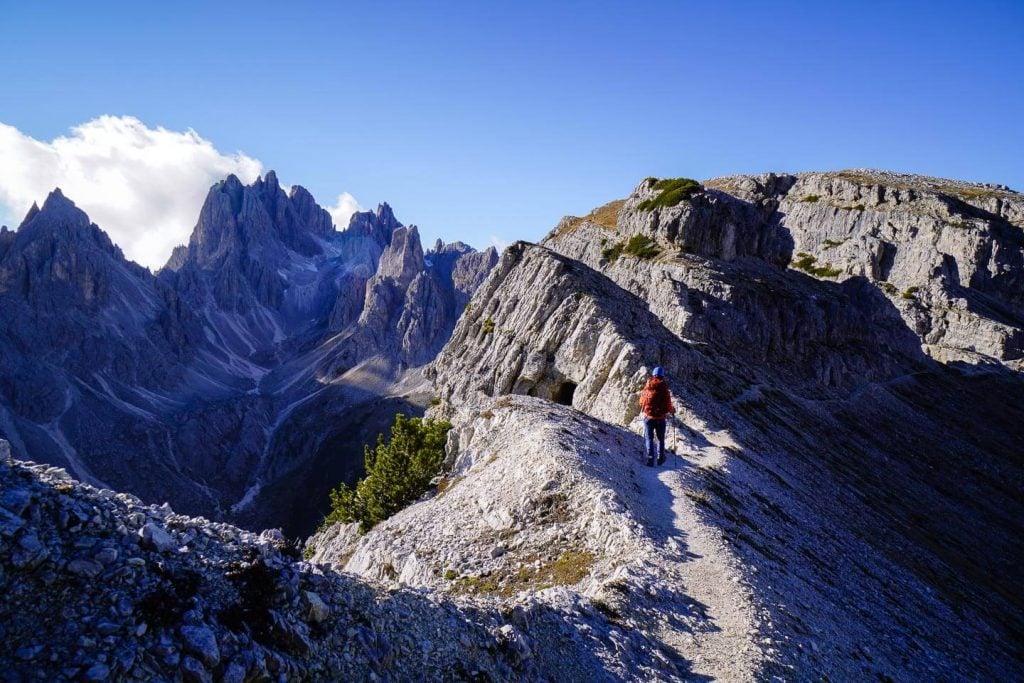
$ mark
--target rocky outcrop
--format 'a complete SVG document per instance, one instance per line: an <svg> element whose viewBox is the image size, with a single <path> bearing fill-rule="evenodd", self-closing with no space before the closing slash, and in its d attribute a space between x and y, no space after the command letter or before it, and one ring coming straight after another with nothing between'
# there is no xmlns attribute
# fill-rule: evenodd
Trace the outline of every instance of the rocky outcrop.
<svg viewBox="0 0 1024 683"><path fill-rule="evenodd" d="M725 177L707 181L693 196L674 205L643 209L644 203L659 197L654 178L643 181L609 221L567 218L543 243L594 266L612 261L603 256L608 247L638 235L652 240L665 252L711 258L724 270L738 261L758 261L799 270L819 279L842 282L866 280L897 309L908 327L918 336L925 351L940 361L986 362L986 357L1017 367L1024 348L1024 316L1020 296L1024 257L1024 203L1019 194L1002 187L860 170L845 172ZM611 267L609 274L629 288L645 280L642 266L638 274L622 273ZM722 284L695 286L713 297ZM751 348L760 349L776 345L762 337Z"/></svg>
<svg viewBox="0 0 1024 683"><path fill-rule="evenodd" d="M909 327L920 336L927 352L940 360L976 362L986 356L1017 366L1024 353L1024 198L1005 187L865 170L791 175L792 185L784 192L764 184L765 177L717 179L708 183L752 202L777 202L776 221L793 236L796 261L837 271L833 278L865 277L878 286L900 310Z"/></svg>
<svg viewBox="0 0 1024 683"><path fill-rule="evenodd" d="M382 429L396 410L421 412L428 395L412 369L430 360L446 340L474 285L483 279L496 254L442 246L444 253L428 266L415 228L403 228L387 205L354 216L347 230L334 231L329 215L299 186L286 195L272 172L249 187L232 176L211 188L188 246L178 248L157 276L129 262L89 218L57 191L14 232L3 231L0 261L0 309L7 324L0 332L0 434L12 440L16 453L66 467L84 481L131 491L147 499L167 497L183 509L258 526L274 520L292 532L311 528L323 512L327 489L339 478L352 478L362 467L362 442L372 442L377 433L361 434L361 429ZM375 405L378 417L367 420L363 407Z"/></svg>
<svg viewBox="0 0 1024 683"><path fill-rule="evenodd" d="M426 371L441 401L471 402L507 394L530 395L571 406L612 423L626 424L639 413L635 403L635 388L652 365L661 364L682 380L702 372L705 360L674 336L647 309L645 304L587 266L541 247L519 242L505 249L501 260L459 321L451 340Z"/></svg>

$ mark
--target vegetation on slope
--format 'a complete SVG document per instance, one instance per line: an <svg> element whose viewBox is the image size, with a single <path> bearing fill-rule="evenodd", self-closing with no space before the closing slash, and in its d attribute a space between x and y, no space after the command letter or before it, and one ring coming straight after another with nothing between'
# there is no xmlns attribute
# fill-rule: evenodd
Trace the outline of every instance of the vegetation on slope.
<svg viewBox="0 0 1024 683"><path fill-rule="evenodd" d="M343 482L330 494L332 509L323 524L358 522L363 533L415 501L428 490L431 480L440 472L444 457L444 449L447 433L452 427L447 421L408 417L398 414L391 428L391 438L386 443L383 434L378 435L377 444L373 449L366 447L364 451L366 474L353 488Z"/></svg>
<svg viewBox="0 0 1024 683"><path fill-rule="evenodd" d="M841 269L835 268L828 264L821 266L815 265L817 259L813 255L803 252L799 252L797 260L792 263L793 267L804 271L812 275L820 277L835 277L842 273Z"/></svg>
<svg viewBox="0 0 1024 683"><path fill-rule="evenodd" d="M678 178L674 179L664 179L656 181L653 186L654 190L660 193L636 205L639 211L650 211L657 208L676 206L681 202L690 198L704 189L698 181L687 178Z"/></svg>
<svg viewBox="0 0 1024 683"><path fill-rule="evenodd" d="M625 254L637 257L643 259L650 259L658 256L661 252L661 248L651 239L644 235L635 235L627 241L620 241L611 246L602 250L602 256L611 263L617 260L621 255Z"/></svg>

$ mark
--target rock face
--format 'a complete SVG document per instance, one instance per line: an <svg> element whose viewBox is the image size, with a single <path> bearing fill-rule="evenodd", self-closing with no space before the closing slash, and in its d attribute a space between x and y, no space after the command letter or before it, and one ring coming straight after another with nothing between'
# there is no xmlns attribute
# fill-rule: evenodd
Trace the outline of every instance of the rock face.
<svg viewBox="0 0 1024 683"><path fill-rule="evenodd" d="M715 179L707 184L758 206L776 206L772 219L792 235L796 260L812 256L811 267L836 269L836 278L864 277L880 287L898 307L908 326L920 336L927 352L940 360L976 362L988 356L1020 368L1024 347L1024 197L1004 187L864 170L831 173L813 173L780 177L764 176Z"/></svg>
<svg viewBox="0 0 1024 683"><path fill-rule="evenodd" d="M901 295L894 298L871 272L832 274L836 263L802 260L808 239L787 207L808 177L770 176L750 180L762 199L743 194L741 180L713 181L668 207L656 205L655 181L648 180L628 199L583 219L565 219L540 245L513 244L474 296L447 344L426 372L442 402L431 411L452 420L447 477L432 494L361 536L343 525L324 530L309 543L314 558L376 580L395 581L445 593L486 597L514 615L517 604L558 604L567 595L590 605L612 625L647 634L667 656L655 673L614 673L623 679L706 677L732 680L801 679L983 680L1019 678L1024 673L1015 643L1024 623L1014 558L1024 552L1021 460L1024 383L1011 352L979 352L992 319L978 316L960 347L938 350L918 328ZM652 366L665 366L682 425L669 433L678 458L662 468L645 468L636 397ZM1020 276L1010 246L1014 239L994 217L985 234L1001 257L1000 283ZM1015 294L989 283L983 297L1011 302ZM1001 203L991 214L1016 221L1014 209ZM554 577L558 563L579 569ZM908 251L920 233L907 228ZM946 313L921 306L934 321ZM936 288L933 272L921 288Z"/></svg>
<svg viewBox="0 0 1024 683"><path fill-rule="evenodd" d="M427 396L412 370L431 359L447 339L470 294L497 259L493 249L480 254L460 244L442 245L424 255L415 227L402 227L387 205L354 216L348 229L335 232L328 215L301 186L285 194L272 172L248 187L232 176L211 188L188 246L176 249L167 266L155 275L126 260L105 234L57 190L16 230L0 234L0 312L6 323L0 334L0 434L12 442L15 453L64 466L86 481L132 491L150 500L171 500L184 509L257 526L275 521L293 531L308 530L319 519L329 486L361 470L363 441L371 441L397 410L420 412Z"/></svg>

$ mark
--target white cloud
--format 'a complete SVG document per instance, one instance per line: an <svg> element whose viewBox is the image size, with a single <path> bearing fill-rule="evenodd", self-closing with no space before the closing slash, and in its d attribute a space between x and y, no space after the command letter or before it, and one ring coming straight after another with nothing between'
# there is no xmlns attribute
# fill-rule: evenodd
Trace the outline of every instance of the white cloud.
<svg viewBox="0 0 1024 683"><path fill-rule="evenodd" d="M0 122L0 203L19 221L34 201L40 203L55 186L87 213L130 258L153 269L161 268L175 245L186 243L210 186L232 172L248 184L262 172L262 163L241 153L225 155L191 129L182 133L160 127L150 128L134 117L101 116L71 129L70 134L47 142L35 139L6 124Z"/></svg>
<svg viewBox="0 0 1024 683"><path fill-rule="evenodd" d="M338 197L334 206L326 208L331 216L337 230L343 230L348 226L351 216L356 212L365 210L359 204L354 196L347 192L343 192Z"/></svg>
<svg viewBox="0 0 1024 683"><path fill-rule="evenodd" d="M500 255L508 246L509 242L506 241L495 235L490 235L490 246L493 246L497 251Z"/></svg>

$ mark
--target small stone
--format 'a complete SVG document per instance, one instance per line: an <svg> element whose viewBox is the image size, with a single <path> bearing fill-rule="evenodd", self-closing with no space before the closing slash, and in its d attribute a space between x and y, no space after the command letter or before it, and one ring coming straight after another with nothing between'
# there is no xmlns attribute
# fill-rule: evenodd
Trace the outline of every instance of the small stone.
<svg viewBox="0 0 1024 683"><path fill-rule="evenodd" d="M183 680L189 683L212 683L213 678L201 662L190 656L185 656L181 662L181 668Z"/></svg>
<svg viewBox="0 0 1024 683"><path fill-rule="evenodd" d="M118 551L111 547L105 547L98 551L94 557L95 560L105 566L111 564L117 560L118 556Z"/></svg>
<svg viewBox="0 0 1024 683"><path fill-rule="evenodd" d="M309 610L307 614L307 619L319 623L326 619L330 613L330 609L324 602L316 592L310 591L303 592L309 604Z"/></svg>
<svg viewBox="0 0 1024 683"><path fill-rule="evenodd" d="M212 630L204 626L195 626L187 625L181 627L180 632L185 644L185 648L188 652L197 656L209 667L216 667L220 660L220 653L216 638Z"/></svg>
<svg viewBox="0 0 1024 683"><path fill-rule="evenodd" d="M85 680L99 682L109 680L110 670L107 665L101 663L97 663L87 670L85 674Z"/></svg>
<svg viewBox="0 0 1024 683"><path fill-rule="evenodd" d="M20 648L15 652L15 656L19 659L26 661L34 660L44 649L44 645L35 645L33 646L28 646Z"/></svg>
<svg viewBox="0 0 1024 683"><path fill-rule="evenodd" d="M0 439L0 462L8 462L12 459L11 450L9 442L3 439Z"/></svg>
<svg viewBox="0 0 1024 683"><path fill-rule="evenodd" d="M154 523L150 522L143 526L139 533L142 540L145 544L159 552L167 552L177 548L178 544L172 535Z"/></svg>
<svg viewBox="0 0 1024 683"><path fill-rule="evenodd" d="M221 683L244 683L247 671L246 666L235 658L226 668L221 679Z"/></svg>
<svg viewBox="0 0 1024 683"><path fill-rule="evenodd" d="M119 625L113 622L107 621L101 621L95 627L97 632L102 636L112 635L120 629Z"/></svg>
<svg viewBox="0 0 1024 683"><path fill-rule="evenodd" d="M126 596L122 596L116 601L115 608L118 615L122 617L129 617L133 612L133 605L131 600Z"/></svg>
<svg viewBox="0 0 1024 683"><path fill-rule="evenodd" d="M0 508L0 535L7 537L13 536L25 523L20 517L8 511L4 508Z"/></svg>
<svg viewBox="0 0 1024 683"><path fill-rule="evenodd" d="M92 560L84 559L76 559L68 563L67 570L73 574L89 578L93 578L102 572L103 568L99 563Z"/></svg>
<svg viewBox="0 0 1024 683"><path fill-rule="evenodd" d="M4 492L0 499L0 504L9 511L15 515L21 516L31 501L31 495L28 490L20 488L16 488Z"/></svg>
<svg viewBox="0 0 1024 683"><path fill-rule="evenodd" d="M503 546L500 545L493 547L490 553L491 558L496 558L500 557L506 553L506 549Z"/></svg>

